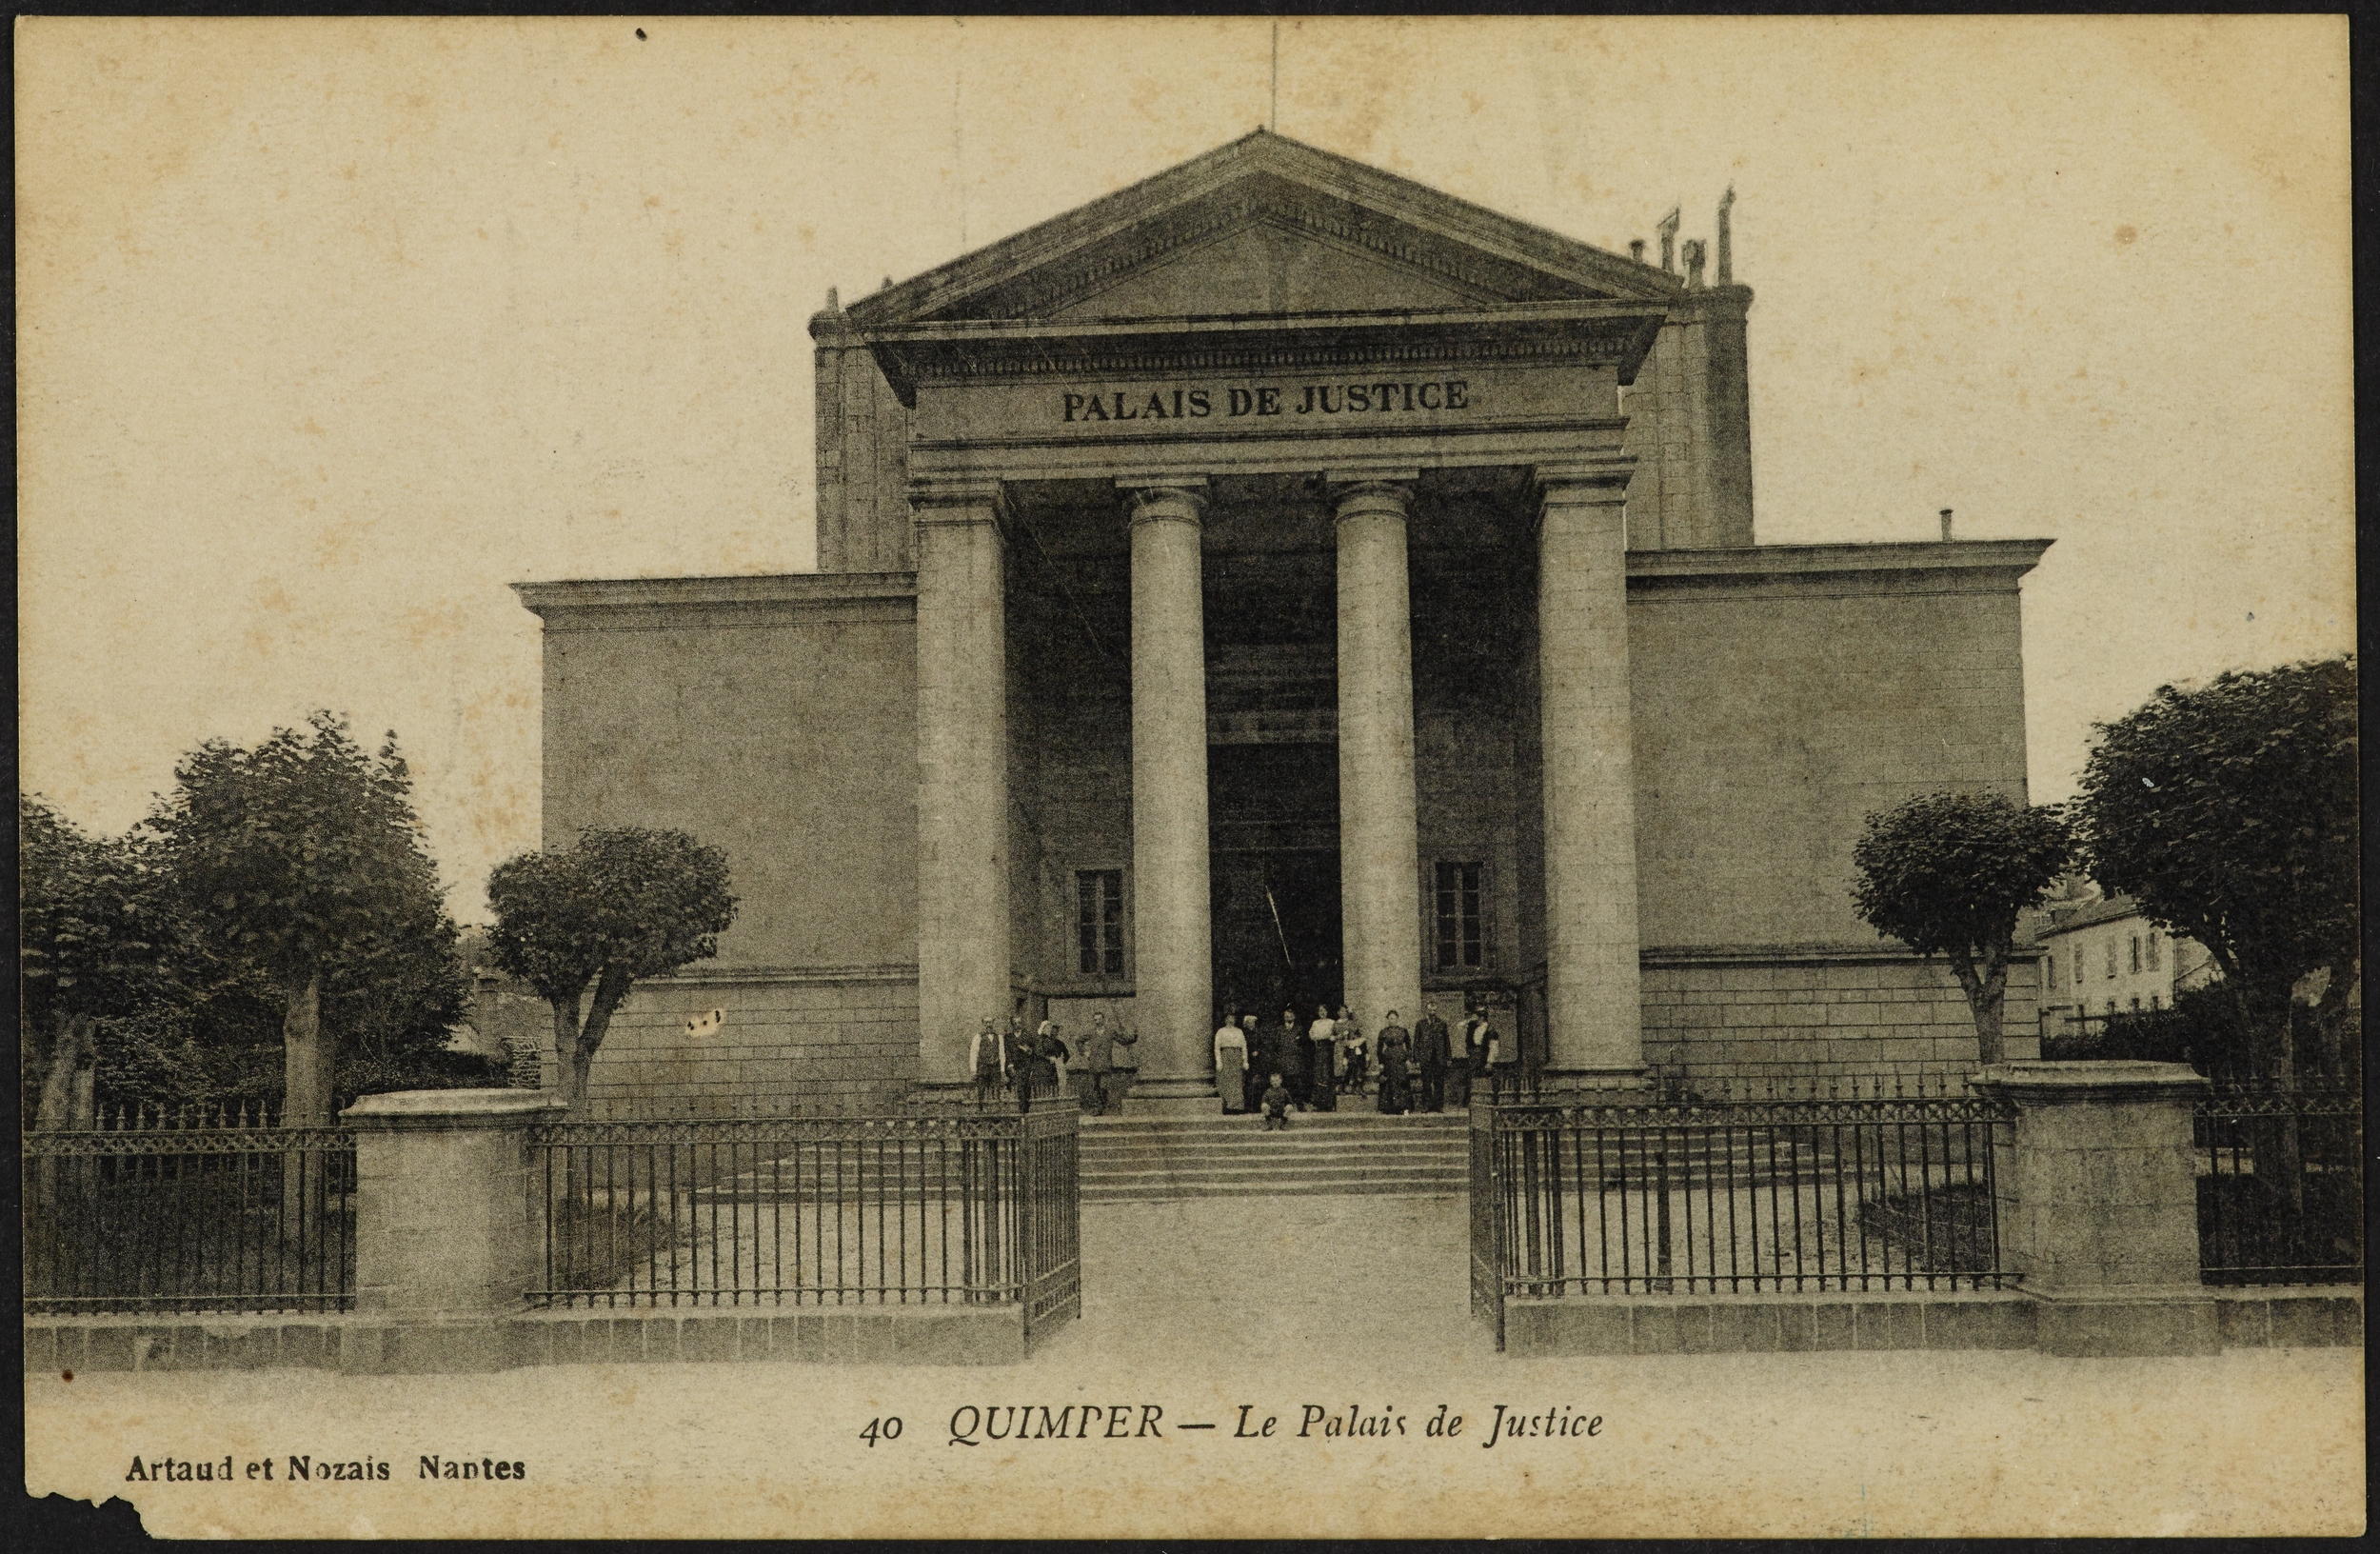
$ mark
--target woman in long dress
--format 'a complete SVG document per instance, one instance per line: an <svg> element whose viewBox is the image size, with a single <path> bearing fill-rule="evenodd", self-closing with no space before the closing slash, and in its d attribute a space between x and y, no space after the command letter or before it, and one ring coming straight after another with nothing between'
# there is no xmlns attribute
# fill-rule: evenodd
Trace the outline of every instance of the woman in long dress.
<svg viewBox="0 0 2380 1554"><path fill-rule="evenodd" d="M1399 1034L1384 1034L1378 1042L1378 1109L1381 1114L1400 1115L1409 1111L1411 1105L1409 1068L1410 1038ZM1395 1031L1400 1027L1391 1026L1386 1030Z"/></svg>
<svg viewBox="0 0 2380 1554"><path fill-rule="evenodd" d="M1335 1055L1336 1026L1326 1007L1318 1007L1318 1018L1309 1026L1308 1034L1311 1045L1311 1069L1310 1091L1313 1109L1319 1111L1336 1111L1336 1075Z"/></svg>
<svg viewBox="0 0 2380 1554"><path fill-rule="evenodd" d="M1227 1016L1214 1034L1216 1083L1223 1112L1233 1114L1242 1113L1245 1109L1246 1037L1234 1017Z"/></svg>

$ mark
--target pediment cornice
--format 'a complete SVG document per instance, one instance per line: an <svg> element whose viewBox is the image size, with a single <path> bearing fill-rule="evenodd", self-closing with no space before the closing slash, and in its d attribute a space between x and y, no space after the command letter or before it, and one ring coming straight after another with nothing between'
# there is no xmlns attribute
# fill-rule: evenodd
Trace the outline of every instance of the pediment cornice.
<svg viewBox="0 0 2380 1554"><path fill-rule="evenodd" d="M1255 224L1411 269L1482 304L1589 299L1671 301L1686 294L1677 277L1339 156L1262 130L850 306L848 321L863 330L939 320L1043 318L1149 267Z"/></svg>

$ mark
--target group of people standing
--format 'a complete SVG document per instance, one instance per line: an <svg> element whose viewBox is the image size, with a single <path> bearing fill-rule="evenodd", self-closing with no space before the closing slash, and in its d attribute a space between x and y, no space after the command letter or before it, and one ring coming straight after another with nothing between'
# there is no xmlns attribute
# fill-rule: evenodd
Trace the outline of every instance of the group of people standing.
<svg viewBox="0 0 2380 1554"><path fill-rule="evenodd" d="M1398 1010L1388 1010L1385 1024L1370 1038L1348 1008L1317 1007L1315 1019L1302 1023L1295 1010L1285 1008L1276 1025L1259 1025L1258 1017L1227 1010L1212 1038L1218 1090L1224 1113L1264 1112L1266 1127L1284 1126L1289 1111L1336 1111L1340 1095L1359 1098L1369 1092L1370 1069L1377 1065L1377 1110L1391 1115L1468 1106L1472 1084L1510 1059L1509 1046L1483 1015L1468 1015L1451 1031L1433 1001L1425 1001L1423 1015L1410 1030L1398 1023Z"/></svg>
<svg viewBox="0 0 2380 1554"><path fill-rule="evenodd" d="M1257 1015L1227 1011L1213 1036L1216 1083L1224 1113L1264 1112L1267 1126L1284 1126L1291 1111L1335 1111L1340 1097L1375 1096L1377 1111L1390 1115L1467 1107L1474 1082L1501 1071L1516 1053L1484 1015L1467 1015L1452 1029L1427 999L1422 1015L1409 1030L1392 1008L1378 1032L1368 1035L1349 1008L1319 1006L1310 1022L1284 1008L1278 1024L1261 1026ZM1005 1030L987 1017L970 1040L967 1063L980 1097L988 1100L1006 1090L1027 1110L1034 1099L1062 1094L1070 1066L1076 1077L1075 1093L1084 1110L1097 1114L1119 1113L1137 1075L1139 1032L1112 1026L1101 1011L1076 1046L1070 1046L1057 1019L1047 1019L1028 1034L1020 1016L1010 1015Z"/></svg>
<svg viewBox="0 0 2380 1554"><path fill-rule="evenodd" d="M971 1040L968 1062L980 1097L987 1100L1004 1089L1014 1092L1021 1109L1029 1109L1033 1099L1060 1094L1071 1059L1078 1078L1076 1093L1084 1109L1101 1115L1119 1112L1137 1074L1138 1061L1132 1050L1140 1039L1137 1031L1109 1028L1105 1012L1094 1012L1091 1029L1070 1050L1059 1021L1046 1018L1033 1034L1024 1033L1021 1017L1012 1015L1004 1031L987 1017Z"/></svg>

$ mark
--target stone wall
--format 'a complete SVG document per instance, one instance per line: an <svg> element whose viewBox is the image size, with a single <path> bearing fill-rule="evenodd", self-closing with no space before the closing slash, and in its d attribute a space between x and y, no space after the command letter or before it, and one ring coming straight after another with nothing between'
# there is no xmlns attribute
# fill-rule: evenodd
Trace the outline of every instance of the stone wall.
<svg viewBox="0 0 2380 1554"><path fill-rule="evenodd" d="M1800 952L1652 950L1644 958L1642 995L1645 1059L1652 1066L1683 1068L1688 1076L1751 1080L1890 1074L1965 1075L1977 1063L1977 1043L1968 1001L1945 964L1857 946ZM2030 959L2011 967L2002 1021L2008 1059L2038 1056L2037 967Z"/></svg>
<svg viewBox="0 0 2380 1554"><path fill-rule="evenodd" d="M1629 422L1622 446L1637 459L1626 504L1631 547L1639 550L1750 547L1754 538L1745 318L1753 297L1749 289L1731 286L1687 293L1674 304L1633 384L1620 392L1620 406Z"/></svg>
<svg viewBox="0 0 2380 1554"><path fill-rule="evenodd" d="M1630 628L1641 941L1650 946L1873 944L1852 906L1853 849L1868 814L1937 788L1995 792L2025 799L2026 767L2018 580L2039 551L2037 543L1804 547L1631 557Z"/></svg>
<svg viewBox="0 0 2380 1554"><path fill-rule="evenodd" d="M914 566L913 530L907 494L907 461L912 411L901 403L873 357L840 312L821 312L811 320L816 372L815 427L817 568L823 573L904 570Z"/></svg>
<svg viewBox="0 0 2380 1554"><path fill-rule="evenodd" d="M721 967L828 967L906 966L916 961L917 757L913 581L902 574L718 578L523 585L522 597L544 617L544 834L546 847L567 847L582 827L629 825L684 829L726 851L740 906L736 924L719 940Z"/></svg>
<svg viewBox="0 0 2380 1554"><path fill-rule="evenodd" d="M913 966L706 975L701 968L640 985L618 1013L590 1073L588 1114L595 1118L638 1115L728 1115L893 1109L917 1067L918 999ZM689 1039L685 1022L715 1008L726 1017L717 1031Z"/></svg>

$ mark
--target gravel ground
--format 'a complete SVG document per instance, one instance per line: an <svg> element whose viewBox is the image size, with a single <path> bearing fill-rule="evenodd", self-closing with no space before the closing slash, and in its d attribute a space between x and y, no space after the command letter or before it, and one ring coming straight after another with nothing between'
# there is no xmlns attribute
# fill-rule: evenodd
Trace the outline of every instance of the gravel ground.
<svg viewBox="0 0 2380 1554"><path fill-rule="evenodd" d="M168 1535L989 1536L1980 1535L2358 1533L2364 1522L2362 1351L2241 1351L2193 1360L2077 1361L2015 1354L1767 1355L1505 1362L1468 1318L1462 1199L1299 1198L1101 1205L1085 1209L1086 1308L1021 1367L569 1366L466 1377L350 1378L316 1372L43 1376L27 1381L28 1479L33 1492L133 1499L151 1532ZM126 1483L129 1461L226 1457L236 1464L290 1456L388 1464L389 1478L339 1482ZM526 1481L455 1482L421 1478L420 1455L524 1462ZM1508 1415L1602 1420L1596 1432L1485 1442L1499 1404ZM1075 1409L1067 1440L1009 1438L1010 1409ZM1387 1435L1325 1433L1352 1414L1359 1428L1385 1418ZM870 1445L860 1432L896 1415L902 1433ZM1458 1437L1430 1434L1440 1408L1464 1420ZM982 1444L952 1445L953 1415Z"/></svg>

